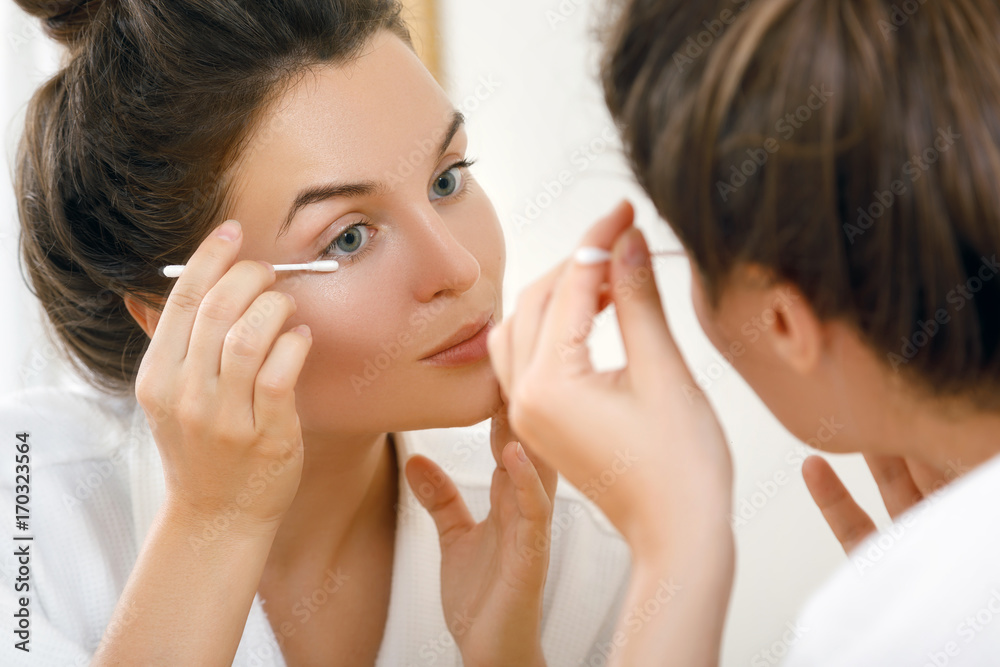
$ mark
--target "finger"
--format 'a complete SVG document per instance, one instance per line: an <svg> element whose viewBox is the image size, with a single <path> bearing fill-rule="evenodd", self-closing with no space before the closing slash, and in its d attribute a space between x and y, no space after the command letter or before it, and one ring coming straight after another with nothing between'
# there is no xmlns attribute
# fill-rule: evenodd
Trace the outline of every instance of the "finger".
<svg viewBox="0 0 1000 667"><path fill-rule="evenodd" d="M564 260L528 288L520 295L517 306L517 317L511 323L510 355L512 383L517 383L530 363L536 350L540 328L554 288L558 280L565 272L569 264L569 260Z"/></svg>
<svg viewBox="0 0 1000 667"><path fill-rule="evenodd" d="M849 552L868 535L876 529L874 523L870 518L856 503L826 460L819 456L810 456L803 462L802 469L803 478L812 497L845 552Z"/></svg>
<svg viewBox="0 0 1000 667"><path fill-rule="evenodd" d="M898 516L923 499L923 495L916 485L905 460L900 457L892 456L870 455L866 454L865 458L881 493L885 506L893 520Z"/></svg>
<svg viewBox="0 0 1000 667"><path fill-rule="evenodd" d="M517 312L509 315L492 329L488 335L487 344L490 360L500 388L501 398L505 404L509 401L510 387L513 375L513 339L512 332L515 327L515 322L522 316L520 307ZM603 283L601 288L598 308L598 312L603 312L612 302L609 284ZM563 262L549 273L554 277L558 276L559 272L565 268L566 263ZM532 327L521 327L522 331L531 330ZM534 347L535 339L531 339L532 345L529 347ZM495 459L500 456L495 450ZM528 338L522 334L522 341ZM538 328L537 322L533 328ZM523 360L520 367L524 367Z"/></svg>
<svg viewBox="0 0 1000 667"><path fill-rule="evenodd" d="M611 270L611 290L626 356L629 361L627 373L637 387L646 387L662 379L665 367L689 377L690 373L684 363L668 325L644 235L634 227L621 235L614 247ZM627 261L631 253L638 253L636 262Z"/></svg>
<svg viewBox="0 0 1000 667"><path fill-rule="evenodd" d="M239 251L242 238L239 222L227 221L214 230L199 246L170 290L150 346L150 351L155 348L169 360L179 364L186 357L195 319L203 298L232 265ZM225 238L219 234L231 234L233 238Z"/></svg>
<svg viewBox="0 0 1000 667"><path fill-rule="evenodd" d="M546 523L551 513L552 505L547 492L536 469L523 448L518 442L514 441L507 444L503 451L502 457L515 490L518 507L522 516L530 521L541 523Z"/></svg>
<svg viewBox="0 0 1000 667"><path fill-rule="evenodd" d="M204 297L196 315L191 334L191 340L186 360L196 367L217 377L221 372L221 360L224 341L233 325L241 318L255 300L275 279L274 268L256 261L244 260L236 263L212 286Z"/></svg>
<svg viewBox="0 0 1000 667"><path fill-rule="evenodd" d="M491 420L491 431L490 435L491 449L496 463L499 468L504 469L505 465L503 461L502 453L507 443L513 440L517 440L510 426L508 412L508 405L505 400L501 407Z"/></svg>
<svg viewBox="0 0 1000 667"><path fill-rule="evenodd" d="M446 548L475 526L475 522L463 499L451 479L436 463L421 455L414 455L406 462L405 473L410 487L421 504L430 514L438 530L442 549Z"/></svg>
<svg viewBox="0 0 1000 667"><path fill-rule="evenodd" d="M505 405L509 401L511 376L510 351L510 329L511 323L516 314L507 316L489 332L487 339L487 345L490 362L499 383L501 398Z"/></svg>
<svg viewBox="0 0 1000 667"><path fill-rule="evenodd" d="M552 466L547 463L530 448L525 446L521 443L524 452L535 468L550 501L554 500L556 490L558 481L558 471Z"/></svg>
<svg viewBox="0 0 1000 667"><path fill-rule="evenodd" d="M906 462L914 482L924 497L930 495L950 482L949 475L927 464L907 458Z"/></svg>
<svg viewBox="0 0 1000 667"><path fill-rule="evenodd" d="M567 266L554 288L538 340L538 348L545 351L546 359L564 364L568 372L584 372L592 369L588 349L585 343L598 310L601 287L607 276L607 263L584 265L572 260ZM608 250L621 233L633 224L634 214L632 206L626 200L587 231L582 240L581 245Z"/></svg>
<svg viewBox="0 0 1000 667"><path fill-rule="evenodd" d="M278 337L257 374L254 382L252 399L253 417L256 432L262 435L283 435L296 426L298 418L296 410L294 389L312 341L308 326L300 325Z"/></svg>
<svg viewBox="0 0 1000 667"><path fill-rule="evenodd" d="M603 283L600 289L600 292L597 311L599 313L604 311L607 307L613 303L610 284L608 283Z"/></svg>
<svg viewBox="0 0 1000 667"><path fill-rule="evenodd" d="M222 352L218 394L230 405L249 405L253 399L255 380L269 351L287 320L296 310L294 299L288 294L269 290L258 296L246 311L225 335Z"/></svg>

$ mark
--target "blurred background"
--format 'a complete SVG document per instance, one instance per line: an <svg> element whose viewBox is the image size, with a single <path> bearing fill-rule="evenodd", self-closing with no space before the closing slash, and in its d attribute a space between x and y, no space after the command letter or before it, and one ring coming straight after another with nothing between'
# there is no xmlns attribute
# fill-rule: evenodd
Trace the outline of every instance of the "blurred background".
<svg viewBox="0 0 1000 667"><path fill-rule="evenodd" d="M513 311L520 290L569 254L585 228L626 196L637 206L637 223L654 249L679 246L630 175L596 81L600 47L595 30L607 13L605 0L508 0L502 3L473 0L412 0L410 13L419 51L469 122L470 156L479 160L473 172L491 196L506 230L508 260L505 284L505 311ZM718 412L732 448L736 470L734 521L738 552L738 573L724 640L723 667L776 665L801 634L813 630L794 626L797 610L817 586L846 559L805 489L800 472L801 461L811 451L786 432L702 333L691 306L686 258L658 258L657 278L671 326L692 371ZM25 106L33 91L59 66L61 52L12 1L0 3L0 121L3 131L5 176L0 184L0 288L0 337L3 392L31 385L66 381L64 367L42 329L39 309L24 280L18 258L18 225L10 175L13 156L23 127ZM830 456L831 463L881 527L890 522L861 456ZM625 361L613 312L600 316L590 339L598 367L619 366ZM824 438L824 424L816 423L816 438Z"/></svg>

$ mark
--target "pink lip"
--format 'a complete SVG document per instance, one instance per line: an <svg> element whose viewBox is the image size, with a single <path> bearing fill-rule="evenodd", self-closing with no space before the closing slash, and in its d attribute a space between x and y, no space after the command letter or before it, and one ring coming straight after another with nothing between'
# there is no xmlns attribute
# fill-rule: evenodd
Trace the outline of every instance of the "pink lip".
<svg viewBox="0 0 1000 667"><path fill-rule="evenodd" d="M460 366L477 362L488 356L486 341L489 332L494 325L492 312L471 323L465 325L433 352L420 360L439 366Z"/></svg>

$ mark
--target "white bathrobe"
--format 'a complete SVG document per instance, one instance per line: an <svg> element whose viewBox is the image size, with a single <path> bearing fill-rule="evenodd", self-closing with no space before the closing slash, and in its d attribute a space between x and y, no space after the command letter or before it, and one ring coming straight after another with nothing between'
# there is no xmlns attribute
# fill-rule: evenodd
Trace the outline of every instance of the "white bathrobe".
<svg viewBox="0 0 1000 667"><path fill-rule="evenodd" d="M7 517L7 534L32 540L7 540L0 563L0 662L4 666L65 667L87 665L101 639L165 492L161 463L144 414L133 398L112 400L77 383L8 393L0 398L0 432L7 444L0 448L0 509ZM627 545L587 498L560 479L554 510L552 552L544 600L543 650L550 666L604 666L628 579L630 556ZM463 664L447 627L440 600L440 554L436 527L413 495L401 473L392 588L387 622L376 665L390 667ZM493 462L489 439L489 420L470 428L440 429L395 434L400 471L409 456L419 452L437 461L453 478L477 520L487 515ZM234 664L243 667L267 667L285 665L274 631L265 615L258 595L254 598ZM15 458L18 432L30 433L30 496L28 530L15 530ZM28 654L16 648L15 613L23 596L28 597L30 638ZM30 592L15 592L20 563L15 550L27 548Z"/></svg>

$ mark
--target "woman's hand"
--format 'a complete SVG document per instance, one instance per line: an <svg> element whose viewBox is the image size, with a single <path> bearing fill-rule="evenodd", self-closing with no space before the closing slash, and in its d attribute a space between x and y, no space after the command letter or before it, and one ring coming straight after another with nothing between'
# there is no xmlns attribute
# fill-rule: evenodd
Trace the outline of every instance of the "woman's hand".
<svg viewBox="0 0 1000 667"><path fill-rule="evenodd" d="M610 264L584 265L567 260L522 293L516 312L490 333L488 341L492 362L509 401L511 424L523 443L556 468L599 505L632 546L634 562L632 586L624 609L642 608L666 582L675 584L681 592L644 624L618 624L624 646L620 659L629 664L664 664L667 654L679 665L715 664L733 576L733 537L729 522L732 494L732 464L722 431L712 408L701 394L693 396L684 388L696 386L667 326L645 241L632 226L633 210L624 204L585 233L583 245L614 250ZM593 369L586 340L595 316L609 299L615 305L628 362L621 370L599 373ZM610 284L610 295L604 296L602 283Z"/></svg>
<svg viewBox="0 0 1000 667"><path fill-rule="evenodd" d="M703 395L692 396L689 388L696 385L677 348L666 321L642 233L632 227L632 207L624 205L588 230L582 245L615 250L609 271L608 263L586 266L568 260L522 292L516 312L491 331L488 341L491 358L502 387L509 399L512 427L537 454L560 470L574 485L588 493L634 546L656 546L653 541L666 534L673 538L693 527L692 520L729 520L732 479L731 459L717 418ZM593 369L586 341L595 317L607 302L615 304L628 362L624 369L598 373ZM623 257L628 243L636 243L638 264L628 265ZM611 284L608 295L601 293L604 282Z"/></svg>
<svg viewBox="0 0 1000 667"><path fill-rule="evenodd" d="M529 458L510 430L505 407L493 418L490 440L497 466L492 479L490 512L483 522L476 523L451 479L434 462L423 456L413 456L406 465L407 480L422 505L431 513L439 532L442 556L441 582L443 611L466 666L475 667L514 665L529 667L546 664L541 649L541 618L544 587L549 562L550 530L557 473L536 458Z"/></svg>
<svg viewBox="0 0 1000 667"><path fill-rule="evenodd" d="M252 531L276 529L298 488L302 463L302 434L295 406L294 387L312 341L306 326L282 333L283 322L296 311L293 298L285 292L263 291L275 281L273 266L250 260L235 262L242 240L239 226L230 221L202 242L171 290L138 371L135 394L147 417L163 463L168 509L198 525L206 521L217 530L228 528ZM232 240L219 236L220 229L236 233Z"/></svg>
<svg viewBox="0 0 1000 667"><path fill-rule="evenodd" d="M199 246L171 291L162 314L152 326L152 340L140 365L135 394L147 417L163 463L167 496L151 527L92 662L94 666L132 664L167 664L232 665L277 527L297 489L301 472L302 440L293 391L311 339L294 331L278 334L295 307L289 296L263 290L274 281L272 269L253 261L234 262L240 247L239 227L231 222L220 229L236 233L228 240L215 231Z"/></svg>
<svg viewBox="0 0 1000 667"><path fill-rule="evenodd" d="M803 461L802 472L804 480L814 501L847 554L876 529L874 522L854 500L830 465L823 457L813 455ZM949 482L948 475L916 460L892 456L865 455L866 461L877 484L887 510L893 520L929 495Z"/></svg>

